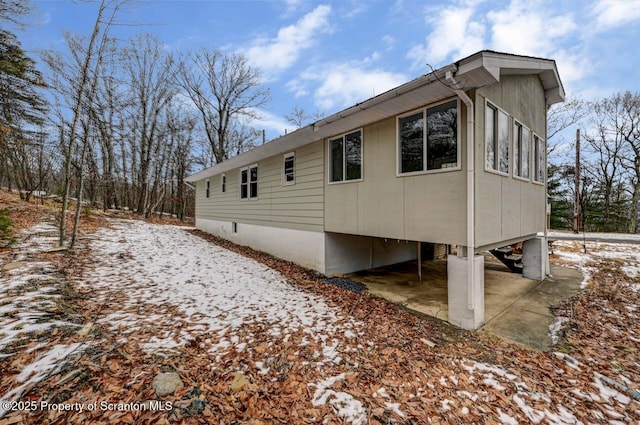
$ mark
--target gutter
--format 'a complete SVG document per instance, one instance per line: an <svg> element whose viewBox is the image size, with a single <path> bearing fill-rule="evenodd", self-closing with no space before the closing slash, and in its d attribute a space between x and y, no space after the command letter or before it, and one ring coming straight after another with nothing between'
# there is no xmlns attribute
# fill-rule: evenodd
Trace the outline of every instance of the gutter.
<svg viewBox="0 0 640 425"><path fill-rule="evenodd" d="M467 158L467 203L467 264L467 305L469 309L474 309L476 304L475 295L475 276L474 269L475 247L475 180L474 129L475 125L474 104L471 98L461 89L452 89L466 106L467 124L466 140ZM455 79L452 71L446 71L445 79L454 86L459 86L459 83Z"/></svg>
<svg viewBox="0 0 640 425"><path fill-rule="evenodd" d="M279 137L255 148L191 175L185 179L192 182L200 180L237 168L256 162L268 157L280 154L333 135L332 127L341 121L352 116L374 108L385 102L404 95L412 91L441 80L447 73L454 72L457 68L455 64L450 64L401 85L362 102L354 105L292 132ZM274 146L271 144L278 144L283 147L264 153L265 146ZM406 111L393 111L389 116L401 113Z"/></svg>

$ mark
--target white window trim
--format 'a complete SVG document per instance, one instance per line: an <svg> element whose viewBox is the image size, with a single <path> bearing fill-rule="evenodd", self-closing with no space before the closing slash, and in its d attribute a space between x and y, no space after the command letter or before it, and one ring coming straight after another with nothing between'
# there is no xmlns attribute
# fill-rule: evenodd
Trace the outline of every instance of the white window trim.
<svg viewBox="0 0 640 425"><path fill-rule="evenodd" d="M547 178L547 167L546 140L542 138L536 133L533 130L531 133L531 142L532 146L535 146L535 141L536 137L542 141L542 146L545 152L544 153L543 176L543 181L537 181L537 173L534 173L534 167L536 159L533 154L531 157L532 167L530 168L531 182L536 185L545 186ZM535 155L535 147L532 151Z"/></svg>
<svg viewBox="0 0 640 425"><path fill-rule="evenodd" d="M518 176L516 173L515 158L515 150L516 136L514 131L512 141L513 139L513 157L514 161L513 166L513 171L512 175L514 179L519 180L525 182L531 182L531 169L530 165L531 161L531 146L529 146L529 177ZM530 142L532 138L532 131L525 125L520 121L514 118L513 121L513 125L512 132L515 128L516 123L520 125L523 133L526 131L530 133ZM522 150L519 153L519 160L522 166Z"/></svg>
<svg viewBox="0 0 640 425"><path fill-rule="evenodd" d="M340 184L345 184L357 182L362 182L364 179L364 132L362 127L342 133L327 138L327 181L329 185ZM343 180L339 181L331 181L331 141L343 137L343 141L346 135L354 133L359 131L361 134L361 177L358 179L345 180L346 172L346 157L343 157ZM344 154L344 147L343 152Z"/></svg>
<svg viewBox="0 0 640 425"><path fill-rule="evenodd" d="M258 163L255 163L241 168L239 172L239 197L240 201L244 201L255 200L259 199L258 195L251 197L251 189L250 191L251 179L250 170L253 168L258 168ZM247 176L247 197L242 199L242 171L248 171ZM257 184L259 181L259 177L256 182Z"/></svg>
<svg viewBox="0 0 640 425"><path fill-rule="evenodd" d="M221 176L221 193L226 193L226 183L227 185L226 178L226 173L223 173Z"/></svg>
<svg viewBox="0 0 640 425"><path fill-rule="evenodd" d="M486 111L489 105L493 108L506 114L509 119L510 124L509 129L509 139L507 144L509 158L513 158L512 145L514 139L513 132L513 119L508 112L485 98L484 122L483 125L484 131L482 135L484 141L483 146L484 151L483 155L484 171L493 174L505 177L508 177L512 175L512 166L511 161L508 161L509 171L505 173L497 169L487 167L487 152L486 123Z"/></svg>
<svg viewBox="0 0 640 425"><path fill-rule="evenodd" d="M295 185L296 181L296 160L295 151L292 152L284 153L282 161L282 165L283 163L282 170L282 185L284 186L288 186ZM293 176L293 181L286 181L286 172L285 166L286 160L291 157L295 158L294 159Z"/></svg>
<svg viewBox="0 0 640 425"><path fill-rule="evenodd" d="M444 173L445 172L459 171L462 169L461 160L461 106L459 98L449 98L444 100L431 104L425 106L400 115L396 116L396 177L409 177L418 175ZM456 137L457 141L456 157L457 167L444 168L431 170L426 170L403 173L401 171L402 166L401 162L402 158L400 148L400 132L399 120L407 116L413 115L419 112L423 112L423 121L425 127L423 133L423 166L426 167L427 163L427 149L426 114L428 109L451 101L456 99L457 117L456 125L457 129Z"/></svg>

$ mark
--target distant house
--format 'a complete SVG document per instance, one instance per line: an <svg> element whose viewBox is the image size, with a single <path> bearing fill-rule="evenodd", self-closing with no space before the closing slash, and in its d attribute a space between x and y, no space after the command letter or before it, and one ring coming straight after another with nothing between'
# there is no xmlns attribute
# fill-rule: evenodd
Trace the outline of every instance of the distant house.
<svg viewBox="0 0 640 425"><path fill-rule="evenodd" d="M524 241L524 276L542 280L546 274L547 243L536 235L546 229L546 113L549 106L564 100L564 92L554 60L487 51L481 51L198 173L187 178L196 185L196 227L239 244L246 245L329 275L350 272L417 258L420 241L458 246L457 255L448 256L449 321L465 328L477 328L484 320L484 261L479 252Z"/></svg>

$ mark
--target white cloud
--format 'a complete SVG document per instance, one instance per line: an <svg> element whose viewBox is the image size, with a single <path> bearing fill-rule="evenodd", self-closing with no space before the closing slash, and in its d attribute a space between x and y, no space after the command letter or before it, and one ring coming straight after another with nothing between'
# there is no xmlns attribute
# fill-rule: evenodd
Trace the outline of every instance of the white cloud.
<svg viewBox="0 0 640 425"><path fill-rule="evenodd" d="M253 66L261 68L267 77L271 77L293 66L300 56L302 51L312 46L317 39L318 33L327 32L331 29L328 19L332 7L326 5L320 5L292 25L281 28L275 38L256 40L251 47L243 52Z"/></svg>
<svg viewBox="0 0 640 425"><path fill-rule="evenodd" d="M426 11L426 20L432 29L426 39L426 43L414 46L406 56L413 61L413 67L423 69L427 63L434 66L453 54L457 57L462 57L483 49L485 28L483 24L472 19L476 12L473 6L453 7L443 9L436 13L431 10Z"/></svg>
<svg viewBox="0 0 640 425"><path fill-rule="evenodd" d="M315 104L322 110L334 110L350 106L391 89L407 81L407 77L403 74L390 72L379 69L368 69L362 66L371 60L366 60L361 62L337 63L328 64L323 70L307 71L301 74L300 78L289 83L288 87L298 93L309 91L305 88L310 82L319 84L313 92Z"/></svg>
<svg viewBox="0 0 640 425"><path fill-rule="evenodd" d="M268 136L268 141L272 138L277 137L295 129L295 126L288 122L282 117L280 117L266 110L261 109L256 111L258 117L257 119L249 123L252 127L267 130Z"/></svg>
<svg viewBox="0 0 640 425"><path fill-rule="evenodd" d="M491 29L492 34L491 45L493 49L518 54L537 56L548 56L556 50L561 39L575 32L578 28L572 17L567 15L556 16L549 13L537 3L513 0L508 8L497 11L491 11L486 15L492 24Z"/></svg>
<svg viewBox="0 0 640 425"><path fill-rule="evenodd" d="M568 91L571 84L582 79L591 71L593 67L588 58L581 54L574 54L565 50L559 50L548 56L556 61L559 73L566 91Z"/></svg>
<svg viewBox="0 0 640 425"><path fill-rule="evenodd" d="M640 19L640 3L636 0L599 0L593 8L592 15L596 17L596 29L601 31L632 22Z"/></svg>
<svg viewBox="0 0 640 425"><path fill-rule="evenodd" d="M389 35L384 35L386 36L383 36L381 41L384 46L386 46L386 50L388 51L394 48L395 44L396 44L396 40L393 36Z"/></svg>

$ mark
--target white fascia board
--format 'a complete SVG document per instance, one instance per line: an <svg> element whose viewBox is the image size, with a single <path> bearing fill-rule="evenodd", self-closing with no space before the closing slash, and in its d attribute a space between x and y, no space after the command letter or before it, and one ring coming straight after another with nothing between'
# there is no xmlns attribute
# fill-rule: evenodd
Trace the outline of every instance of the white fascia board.
<svg viewBox="0 0 640 425"><path fill-rule="evenodd" d="M477 86L481 85L478 79L480 69L487 78L486 84L490 84L492 79L497 83L502 75L538 75L543 85L548 105L564 101L565 94L555 61L548 59L502 53L490 51L483 51L475 54L458 62L458 71L455 76L459 81L466 82L465 74L473 75L473 79Z"/></svg>

